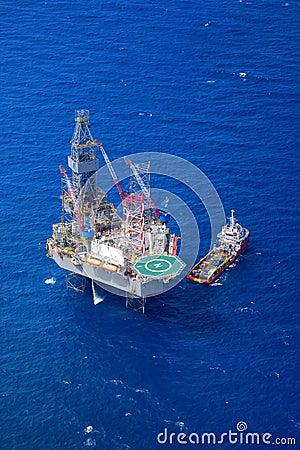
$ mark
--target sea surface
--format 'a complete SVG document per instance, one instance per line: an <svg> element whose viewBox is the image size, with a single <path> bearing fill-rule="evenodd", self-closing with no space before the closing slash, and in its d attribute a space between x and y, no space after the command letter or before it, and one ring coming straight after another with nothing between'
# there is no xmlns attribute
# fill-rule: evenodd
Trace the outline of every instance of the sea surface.
<svg viewBox="0 0 300 450"><path fill-rule="evenodd" d="M2 0L0 9L1 163L0 206L1 210L0 391L0 450L57 450L61 449L144 450L198 446L177 443L178 433L227 433L243 421L249 432L273 434L270 439L295 437L300 443L299 264L299 1L193 0L141 0L39 1ZM240 222L252 232L247 250L230 269L225 271L214 286L200 286L185 279L167 294L149 299L145 316L126 310L124 299L98 289L104 301L94 307L90 288L83 294L65 289L65 273L45 257L45 240L51 236L51 225L61 216L59 163L66 165L74 123L74 109L90 109L92 135L102 141L112 160L136 152L161 152L177 155L193 163L206 174L220 195L227 217L233 207ZM209 249L210 233L204 206L182 185L174 193L186 201L201 227L201 256ZM203 448L249 448L253 445L225 443L198 445ZM166 429L176 442L159 443L156 436ZM168 189L168 178L163 177L156 187ZM57 279L55 284L44 284L49 277Z"/></svg>

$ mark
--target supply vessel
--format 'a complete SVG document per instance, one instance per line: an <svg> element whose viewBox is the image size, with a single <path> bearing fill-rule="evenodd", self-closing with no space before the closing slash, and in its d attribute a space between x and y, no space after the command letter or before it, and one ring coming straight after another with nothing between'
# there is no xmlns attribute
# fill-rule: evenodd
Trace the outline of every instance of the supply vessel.
<svg viewBox="0 0 300 450"><path fill-rule="evenodd" d="M186 277L191 280L199 283L210 284L229 266L237 259L240 254L244 252L248 243L250 233L249 230L241 226L236 220L234 216L234 210L231 210L231 215L229 223L223 225L220 233L217 235L218 239L217 243L210 252L197 263Z"/></svg>
<svg viewBox="0 0 300 450"><path fill-rule="evenodd" d="M179 237L170 231L169 224L171 218L168 213L157 208L150 194L150 162L136 164L125 157L129 171L128 175L130 182L128 192L124 191L111 162L102 144L93 138L90 129L90 115L88 110L76 110L75 115L75 128L71 142L71 150L68 160L70 176L64 167L60 166L62 189L61 199L62 203L62 215L60 221L52 225L52 237L47 240L47 256L55 261L59 266L67 271L67 286L83 291L87 279L92 280L93 293L95 284L116 294L126 297L126 306L144 312L147 297L163 293L177 283L176 279L186 265L177 255ZM99 161L98 153L102 155L121 199L122 213L118 212L113 203L109 202L107 193L101 188L98 178Z"/></svg>

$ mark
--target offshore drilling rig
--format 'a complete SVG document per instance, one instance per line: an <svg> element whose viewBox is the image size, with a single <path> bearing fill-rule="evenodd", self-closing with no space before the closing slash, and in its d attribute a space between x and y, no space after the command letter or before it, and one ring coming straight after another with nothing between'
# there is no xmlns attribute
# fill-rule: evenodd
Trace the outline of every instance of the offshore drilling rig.
<svg viewBox="0 0 300 450"><path fill-rule="evenodd" d="M159 294L170 288L170 281L177 277L185 267L185 263L177 256L178 241L180 237L169 231L170 214L157 208L151 196L150 187L150 163L135 164L127 158L124 158L129 168L130 185L129 192L125 193L106 152L102 144L93 138L90 131L90 115L88 110L77 110L75 114L75 128L71 142L71 151L68 157L68 164L71 174L61 165L60 169L62 180L62 216L60 221L52 226L52 237L47 240L47 256L53 259L59 266L67 271L67 286L83 292L88 279L92 280L93 293L95 284L116 294L126 297L126 307L145 313L146 297ZM119 215L114 205L108 201L108 194L99 186L97 172L100 166L97 152L102 155L122 201L123 215Z"/></svg>

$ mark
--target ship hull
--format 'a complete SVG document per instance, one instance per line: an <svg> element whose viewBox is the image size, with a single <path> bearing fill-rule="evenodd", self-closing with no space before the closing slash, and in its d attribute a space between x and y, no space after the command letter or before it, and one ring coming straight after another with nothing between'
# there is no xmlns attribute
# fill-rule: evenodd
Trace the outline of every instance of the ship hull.
<svg viewBox="0 0 300 450"><path fill-rule="evenodd" d="M244 239L239 250L233 255L216 267L215 271L208 277L196 277L191 274L191 273L185 277L195 282L202 284L210 284L216 280L224 271L227 268L244 252L247 246L249 239L249 232L247 236L245 239ZM192 270L192 271L197 270L197 267L201 264L205 263L210 253L208 253L205 257L200 260L198 264L196 264Z"/></svg>
<svg viewBox="0 0 300 450"><path fill-rule="evenodd" d="M140 278L127 277L121 272L113 272L104 268L99 266L95 266L85 262L81 264L74 264L70 258L58 253L54 250L52 253L51 258L55 261L57 265L69 272L77 274L92 280L100 287L116 295L125 296L129 294L135 297L148 297L161 294L170 288L172 281L171 279L169 283L165 283L158 279L153 279L147 280Z"/></svg>

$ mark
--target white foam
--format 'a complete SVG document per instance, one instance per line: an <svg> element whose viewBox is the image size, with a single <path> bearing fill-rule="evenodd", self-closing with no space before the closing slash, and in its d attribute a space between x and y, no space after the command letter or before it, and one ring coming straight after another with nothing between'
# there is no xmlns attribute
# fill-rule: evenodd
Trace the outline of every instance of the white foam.
<svg viewBox="0 0 300 450"><path fill-rule="evenodd" d="M139 112L138 115L141 116L147 116L151 117L154 115L152 113L148 112Z"/></svg>
<svg viewBox="0 0 300 450"><path fill-rule="evenodd" d="M46 284L54 285L56 283L56 279L53 277L47 279L43 282Z"/></svg>
<svg viewBox="0 0 300 450"><path fill-rule="evenodd" d="M123 381L118 379L111 379L113 380L109 380L109 382L117 385L124 385Z"/></svg>
<svg viewBox="0 0 300 450"><path fill-rule="evenodd" d="M104 300L104 298L99 296L95 296L97 297L94 297L94 305L96 305L103 302Z"/></svg>
<svg viewBox="0 0 300 450"><path fill-rule="evenodd" d="M184 428L185 424L183 421L177 421L176 424L180 429L181 430Z"/></svg>
<svg viewBox="0 0 300 450"><path fill-rule="evenodd" d="M92 285L93 299L94 305L96 305L102 302L103 302L104 299L97 294L94 284L94 282L92 279Z"/></svg>
<svg viewBox="0 0 300 450"><path fill-rule="evenodd" d="M135 390L136 393L140 393L149 394L149 391L148 390L143 388L141 389L138 388L136 389Z"/></svg>
<svg viewBox="0 0 300 450"><path fill-rule="evenodd" d="M95 447L96 445L96 440L93 438L90 438L86 439L86 440L84 444L86 446Z"/></svg>

